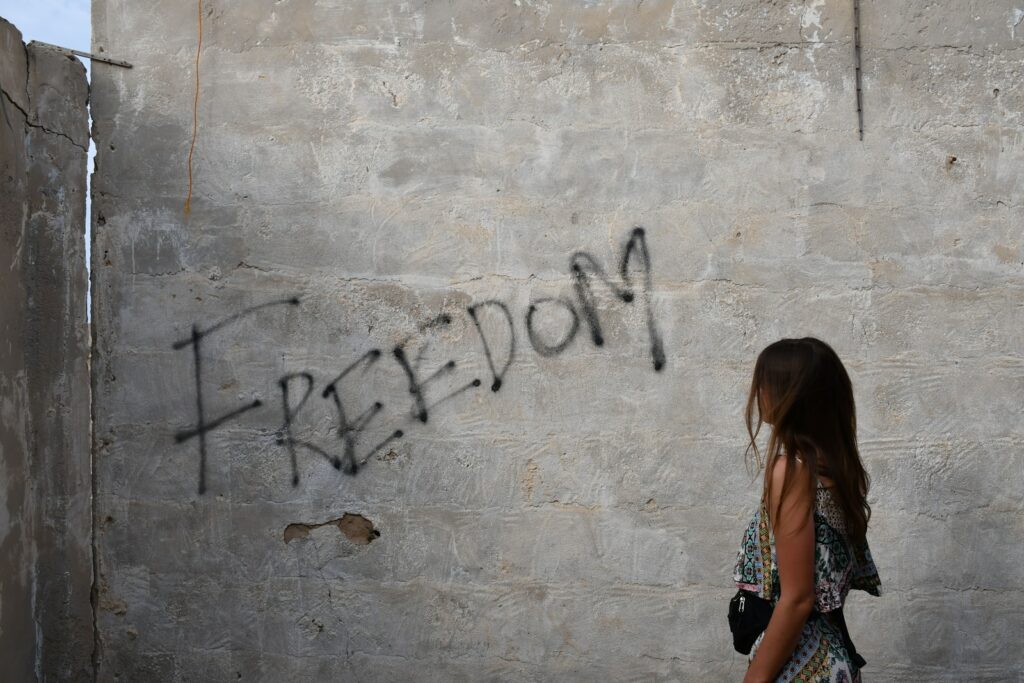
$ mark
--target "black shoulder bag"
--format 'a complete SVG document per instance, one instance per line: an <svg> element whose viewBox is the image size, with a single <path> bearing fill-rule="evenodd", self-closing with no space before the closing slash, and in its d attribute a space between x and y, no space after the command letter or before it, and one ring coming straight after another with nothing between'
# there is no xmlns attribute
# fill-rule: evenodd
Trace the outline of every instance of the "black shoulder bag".
<svg viewBox="0 0 1024 683"><path fill-rule="evenodd" d="M745 655L749 654L756 639L767 627L773 611L773 606L771 602L760 597L757 593L744 589L739 589L735 595L730 601L728 615L729 626L733 636L734 649Z"/></svg>
<svg viewBox="0 0 1024 683"><path fill-rule="evenodd" d="M739 589L730 601L728 619L733 636L734 648L742 654L748 655L756 639L767 627L774 608L772 604L755 593L745 589ZM857 652L849 634L842 607L829 613L834 615L834 619L841 631L845 647L855 667L859 670L866 664L866 660Z"/></svg>

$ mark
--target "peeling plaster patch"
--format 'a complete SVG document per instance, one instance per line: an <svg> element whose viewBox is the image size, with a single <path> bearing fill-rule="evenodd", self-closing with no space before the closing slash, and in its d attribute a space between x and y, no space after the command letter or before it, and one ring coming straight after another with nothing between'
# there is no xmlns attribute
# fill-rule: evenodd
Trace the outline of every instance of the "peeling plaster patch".
<svg viewBox="0 0 1024 683"><path fill-rule="evenodd" d="M533 492L535 485L537 474L539 470L538 466L532 458L530 458L527 463L526 470L523 477L523 487L528 499L532 498Z"/></svg>
<svg viewBox="0 0 1024 683"><path fill-rule="evenodd" d="M104 610L119 616L123 616L127 613L128 607L127 603L122 600L106 597L102 597L99 602L99 607Z"/></svg>
<svg viewBox="0 0 1024 683"><path fill-rule="evenodd" d="M5 485L0 486L0 544L5 543L8 535L12 530L10 513L8 509L7 492L7 487L6 482L10 481L7 471L5 453L2 444L0 444L0 482L5 482ZM2 614L2 593L0 593L0 614ZM0 589L2 589L2 582L0 582Z"/></svg>
<svg viewBox="0 0 1024 683"><path fill-rule="evenodd" d="M1003 263L1008 264L1015 264L1019 259L1017 250L1008 246L1000 244L997 244L992 247L993 254Z"/></svg>
<svg viewBox="0 0 1024 683"><path fill-rule="evenodd" d="M286 544L295 539L307 538L312 530L329 525L335 525L351 542L362 545L369 544L376 538L380 536L380 532L374 528L372 522L359 514L345 513L342 517L317 524L293 523L288 525L284 530L283 539Z"/></svg>
<svg viewBox="0 0 1024 683"><path fill-rule="evenodd" d="M722 11L715 14L714 19L715 26L719 32L725 31L730 25L732 19L736 18L739 14L739 9L735 7L730 7Z"/></svg>
<svg viewBox="0 0 1024 683"><path fill-rule="evenodd" d="M821 18L821 10L825 4L825 0L812 0L810 4L804 8L801 17L801 28L804 33L812 27L816 27L812 35L806 37L810 42L819 42L820 40L818 31L822 29Z"/></svg>
<svg viewBox="0 0 1024 683"><path fill-rule="evenodd" d="M17 373L0 375L0 423L9 426L13 433L21 435L28 434L29 399L27 391L28 377L26 370L20 369ZM11 460L0 443L0 543L5 542L12 531L12 518L16 524L20 524L20 510L16 510L13 518L9 507L8 495L11 485L15 485L13 478L18 471L8 472L7 463ZM19 445L27 449L26 437L22 436Z"/></svg>
<svg viewBox="0 0 1024 683"><path fill-rule="evenodd" d="M1007 22L1010 29L1011 39L1017 38L1015 34L1017 26L1019 26L1024 19L1024 9L1015 8L1012 13L1010 20Z"/></svg>
<svg viewBox="0 0 1024 683"><path fill-rule="evenodd" d="M807 54L810 61L814 64L814 52L823 45L819 32L823 29L822 24L821 11L825 4L825 0L811 0L810 4L804 7L801 17L801 35L809 42L814 44ZM809 32L813 26L813 33Z"/></svg>
<svg viewBox="0 0 1024 683"><path fill-rule="evenodd" d="M326 625L315 617L309 616L307 615L302 618L299 623L307 635L309 640L313 640L320 636L324 631Z"/></svg>

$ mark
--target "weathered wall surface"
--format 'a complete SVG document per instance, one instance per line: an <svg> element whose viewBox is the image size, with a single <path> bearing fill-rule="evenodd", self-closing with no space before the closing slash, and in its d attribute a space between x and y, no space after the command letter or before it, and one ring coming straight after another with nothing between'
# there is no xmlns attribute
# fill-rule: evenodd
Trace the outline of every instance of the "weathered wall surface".
<svg viewBox="0 0 1024 683"><path fill-rule="evenodd" d="M836 347L855 382L863 459L872 478L872 545L885 595L852 594L847 621L873 681L1009 680L1022 669L1022 525L1022 219L1024 21L1017 2L862 2L865 139L857 141L851 4L834 0L775 2L206 2L193 211L183 215L197 31L194 3L94 2L94 48L135 63L135 68L95 70L95 388L101 680L740 680L747 661L732 650L725 617L733 560L760 487L744 469L741 411L756 353L780 336L816 335ZM597 266L634 296L627 303L595 275Z"/></svg>
<svg viewBox="0 0 1024 683"><path fill-rule="evenodd" d="M91 604L91 487L89 449L89 390L84 247L88 85L81 62L22 42L20 31L0 18L0 260L0 531L0 658L3 680L87 680L91 675L93 628Z"/></svg>

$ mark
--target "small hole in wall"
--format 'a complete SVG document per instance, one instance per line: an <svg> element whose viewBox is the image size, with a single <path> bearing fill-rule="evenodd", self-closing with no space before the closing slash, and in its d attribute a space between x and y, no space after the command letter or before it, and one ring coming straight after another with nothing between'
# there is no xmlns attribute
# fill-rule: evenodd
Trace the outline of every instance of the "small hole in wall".
<svg viewBox="0 0 1024 683"><path fill-rule="evenodd" d="M946 166L947 170L952 168L958 160L956 156L949 155L946 160Z"/></svg>
<svg viewBox="0 0 1024 683"><path fill-rule="evenodd" d="M998 88L994 88L996 89L993 89L992 93L994 97L998 97L1000 93L1000 89Z"/></svg>
<svg viewBox="0 0 1024 683"><path fill-rule="evenodd" d="M285 528L283 536L284 543L287 544L294 540L308 538L311 532L315 529L329 525L336 526L349 541L359 545L366 545L381 536L381 532L373 526L372 522L361 515L345 512L342 517L325 522L309 524L305 523L292 523Z"/></svg>

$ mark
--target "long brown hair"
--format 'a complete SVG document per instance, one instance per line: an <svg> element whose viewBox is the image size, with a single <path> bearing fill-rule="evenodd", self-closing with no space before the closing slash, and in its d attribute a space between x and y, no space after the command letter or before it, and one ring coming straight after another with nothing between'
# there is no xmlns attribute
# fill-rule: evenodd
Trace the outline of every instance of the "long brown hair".
<svg viewBox="0 0 1024 683"><path fill-rule="evenodd" d="M870 480L861 462L856 439L856 413L851 381L839 357L829 345L814 337L780 339L764 348L756 360L745 415L750 442L745 452L746 462L752 447L759 468L762 463L755 439L764 421L773 426L767 447L763 493L765 501L770 501L771 473L778 458L785 458L790 466L798 454L807 466L807 479L796 482L796 467L787 466L778 506L768 517L776 520L785 493L794 485L811 488L813 501L817 473L831 478L835 485L830 491L844 513L849 537L855 541L864 541L872 510L866 499ZM751 425L755 406L758 412L756 429Z"/></svg>

